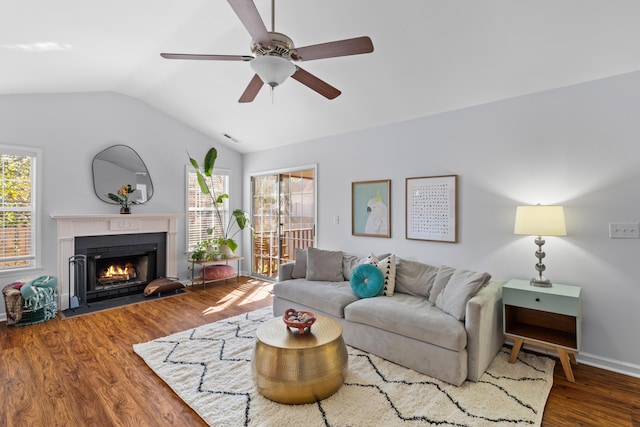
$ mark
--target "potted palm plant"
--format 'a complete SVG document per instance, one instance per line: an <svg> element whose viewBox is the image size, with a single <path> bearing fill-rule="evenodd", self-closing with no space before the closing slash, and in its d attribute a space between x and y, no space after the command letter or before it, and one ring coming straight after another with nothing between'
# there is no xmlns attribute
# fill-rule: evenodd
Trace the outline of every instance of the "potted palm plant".
<svg viewBox="0 0 640 427"><path fill-rule="evenodd" d="M245 211L240 209L236 209L231 212L228 221L225 222L221 211L221 207L226 199L229 197L227 193L216 195L215 193L212 179L215 162L217 158L217 150L213 147L206 153L202 170L196 160L189 155L190 162L196 171L199 186L202 193L211 197L215 215L218 224L221 224L220 236L216 238L212 238L212 241L225 258L231 257L239 245L234 239L236 235L246 228L253 230L249 214ZM212 228L206 230L209 235L214 235L214 229Z"/></svg>

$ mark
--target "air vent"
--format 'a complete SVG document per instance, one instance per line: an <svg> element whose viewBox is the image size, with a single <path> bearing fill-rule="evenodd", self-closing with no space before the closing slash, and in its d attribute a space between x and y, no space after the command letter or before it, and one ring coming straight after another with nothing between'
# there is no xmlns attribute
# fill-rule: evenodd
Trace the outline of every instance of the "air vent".
<svg viewBox="0 0 640 427"><path fill-rule="evenodd" d="M240 141L232 136L226 133L221 134L228 139L234 142L235 143L240 143Z"/></svg>

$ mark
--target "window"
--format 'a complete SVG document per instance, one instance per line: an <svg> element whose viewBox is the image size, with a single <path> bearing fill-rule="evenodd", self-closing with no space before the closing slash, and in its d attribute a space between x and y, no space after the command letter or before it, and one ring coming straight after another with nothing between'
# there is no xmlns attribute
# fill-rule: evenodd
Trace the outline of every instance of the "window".
<svg viewBox="0 0 640 427"><path fill-rule="evenodd" d="M221 237L220 231L222 227L219 219L216 217L211 196L203 194L200 189L197 179L197 175L194 169L188 167L187 172L187 238L187 250L192 251L197 243L212 237ZM216 196L223 194L228 194L229 184L229 175L228 171L218 171L211 177L214 185L208 184ZM225 199L220 209L222 219L222 223L227 224L229 219L228 206L228 199ZM212 236L207 233L207 229L212 229L216 230Z"/></svg>
<svg viewBox="0 0 640 427"><path fill-rule="evenodd" d="M0 191L0 273L33 268L38 265L37 225L39 216L37 212L36 193L36 167L39 150L0 145L0 168L1 172Z"/></svg>

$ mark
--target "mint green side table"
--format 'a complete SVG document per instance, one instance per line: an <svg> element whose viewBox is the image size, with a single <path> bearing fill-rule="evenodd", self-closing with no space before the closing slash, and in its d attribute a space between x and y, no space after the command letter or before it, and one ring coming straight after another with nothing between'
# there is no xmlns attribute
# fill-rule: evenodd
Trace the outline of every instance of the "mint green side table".
<svg viewBox="0 0 640 427"><path fill-rule="evenodd" d="M554 283L548 288L531 286L528 280L513 279L503 286L503 333L515 342L508 362L514 363L523 344L528 344L553 350L557 353L568 381L575 382L571 364L578 365L575 356L580 350L581 342L582 318L581 287Z"/></svg>

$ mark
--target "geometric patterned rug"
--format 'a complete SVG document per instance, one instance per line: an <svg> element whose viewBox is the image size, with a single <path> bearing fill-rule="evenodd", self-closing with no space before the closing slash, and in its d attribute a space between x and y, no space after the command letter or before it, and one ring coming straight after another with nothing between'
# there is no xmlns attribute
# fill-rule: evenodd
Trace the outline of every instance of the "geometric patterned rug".
<svg viewBox="0 0 640 427"><path fill-rule="evenodd" d="M307 427L318 426L454 426L464 427L540 425L546 400L552 386L554 359L521 352L515 364L508 364L509 350L503 348L477 383L467 381L458 387L416 372L349 346L349 372L344 384L337 393L319 402L302 405L284 405L268 400L258 393L252 378L251 359L255 341L255 331L259 324L273 318L270 306L262 309L133 346L134 350L161 379L211 426L277 426L298 425Z"/></svg>

